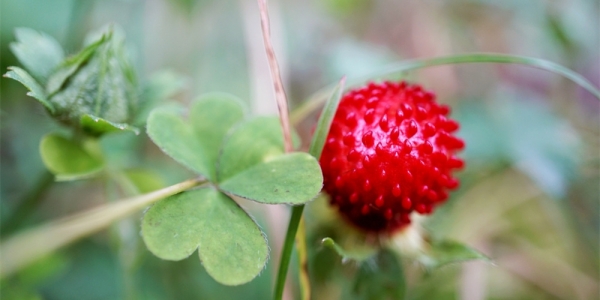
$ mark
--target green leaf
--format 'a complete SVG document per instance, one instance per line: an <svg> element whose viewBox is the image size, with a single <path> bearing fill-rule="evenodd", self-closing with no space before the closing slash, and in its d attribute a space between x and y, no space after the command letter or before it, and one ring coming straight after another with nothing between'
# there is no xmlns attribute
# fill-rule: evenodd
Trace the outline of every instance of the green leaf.
<svg viewBox="0 0 600 300"><path fill-rule="evenodd" d="M219 154L219 152L227 133L234 125L242 120L244 116L244 109L241 100L233 96L222 93L212 93L201 96L192 103L190 115L190 122L196 137L198 141L204 150L204 154L211 163L211 168L209 178L216 179L216 174L215 167Z"/></svg>
<svg viewBox="0 0 600 300"><path fill-rule="evenodd" d="M142 222L142 236L149 250L160 258L168 260L181 260L189 256L197 249L203 265L209 274L220 283L228 285L238 285L250 281L262 271L268 258L269 249L264 235L252 218L231 199L225 195L212 188L203 188L182 193L163 200L149 209Z"/></svg>
<svg viewBox="0 0 600 300"><path fill-rule="evenodd" d="M108 38L107 34L102 36L94 42L88 45L78 53L68 58L60 64L58 68L49 78L46 87L49 94L53 94L63 87L67 79L77 71L83 64L87 62L100 46L107 42Z"/></svg>
<svg viewBox="0 0 600 300"><path fill-rule="evenodd" d="M215 168L220 146L223 142L226 133L232 125L243 118L243 109L241 104L236 98L223 94L211 94L201 97L192 104L189 123L184 121L181 115L173 110L160 107L153 110L148 118L147 131L151 139L169 156L192 170L201 174L211 180L215 181Z"/></svg>
<svg viewBox="0 0 600 300"><path fill-rule="evenodd" d="M327 101L322 111L317 124L310 146L309 153L315 157L315 158L319 159L322 151L332 122L342 97L342 93L344 89L345 82L345 78L343 78L334 89L333 92Z"/></svg>
<svg viewBox="0 0 600 300"><path fill-rule="evenodd" d="M43 89L33 77L23 69L16 67L8 67L9 71L3 76L9 78L10 78L19 82L25 86L30 91L26 94L38 100L41 104L45 106L47 110L51 113L55 113L55 108L48 100L45 92Z"/></svg>
<svg viewBox="0 0 600 300"><path fill-rule="evenodd" d="M300 204L308 202L315 198L322 188L323 179L320 167L315 158L306 153L300 152L296 152L275 157L265 162L253 166L224 181L220 185L221 189L236 196L267 204Z"/></svg>
<svg viewBox="0 0 600 300"><path fill-rule="evenodd" d="M116 123L126 123L133 119L138 105L138 94L135 73L126 54L123 38L111 30L94 43L70 60L50 79L48 89L51 93L50 101L57 109L56 117L70 125L78 126L82 115L89 114Z"/></svg>
<svg viewBox="0 0 600 300"><path fill-rule="evenodd" d="M147 127L147 133L154 143L165 153L191 170L196 172L208 178L211 173L212 168L212 163L204 152L205 151L198 141L190 126L184 122L180 114L171 109L167 109L164 107L160 107L153 110L148 118Z"/></svg>
<svg viewBox="0 0 600 300"><path fill-rule="evenodd" d="M435 241L431 243L430 248L425 251L418 259L426 268L426 269L430 271L448 264L462 262L472 260L478 260L491 261L487 256L472 248L459 242L447 240L443 240L441 241Z"/></svg>
<svg viewBox="0 0 600 300"><path fill-rule="evenodd" d="M41 140L40 147L40 153L43 161L46 166L52 173L56 175L57 180L72 180L90 177L101 171L104 165L101 159L94 155L84 146L57 134L52 133L47 135Z"/></svg>
<svg viewBox="0 0 600 300"><path fill-rule="evenodd" d="M255 117L240 124L232 129L232 131L223 143L218 163L217 176L219 181L224 181L255 165L284 153L283 135L280 123L278 117ZM292 131L292 137L296 147L299 143L299 139L296 133Z"/></svg>
<svg viewBox="0 0 600 300"><path fill-rule="evenodd" d="M372 260L363 262L357 272L354 284L354 293L358 295L360 299L376 300L381 299L392 299L397 300L404 299L406 291L406 282L403 269L401 263L393 252L389 250L383 249Z"/></svg>
<svg viewBox="0 0 600 300"><path fill-rule="evenodd" d="M137 135L139 133L139 129L135 127L129 125L125 123L115 123L89 114L85 114L81 116L80 124L82 129L88 134L94 136L99 136L106 133L117 131L130 131Z"/></svg>
<svg viewBox="0 0 600 300"><path fill-rule="evenodd" d="M53 38L43 33L27 28L17 28L15 31L17 42L11 43L10 48L13 53L21 63L40 83L45 84L48 77L61 62L64 58L64 53L59 43Z"/></svg>
<svg viewBox="0 0 600 300"><path fill-rule="evenodd" d="M361 262L373 256L377 252L377 248L371 246L366 244L356 245L350 249L345 249L334 241L332 238L327 237L322 240L322 245L331 249L335 251L338 255L342 257L342 262L346 262L350 260Z"/></svg>

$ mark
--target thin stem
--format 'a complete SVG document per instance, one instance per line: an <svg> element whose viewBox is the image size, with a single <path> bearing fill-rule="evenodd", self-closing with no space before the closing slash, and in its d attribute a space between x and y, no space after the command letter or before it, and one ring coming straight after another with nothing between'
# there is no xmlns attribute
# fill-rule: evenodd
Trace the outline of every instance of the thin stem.
<svg viewBox="0 0 600 300"><path fill-rule="evenodd" d="M76 240L94 233L127 216L157 201L207 182L204 178L196 178L179 183L157 191L107 204L53 222L24 232L10 238L0 246L0 266L0 278L4 278L47 254Z"/></svg>
<svg viewBox="0 0 600 300"><path fill-rule="evenodd" d="M289 115L287 101L278 63L271 41L270 27L268 11L266 0L258 0L263 38L268 61L270 68L275 91L275 94L278 106L280 120L283 132L285 153L293 151L293 145L290 132ZM275 299L281 299L283 295L289 263L296 234L303 210L305 206L301 205L293 207L291 216L282 252L274 295Z"/></svg>
<svg viewBox="0 0 600 300"><path fill-rule="evenodd" d="M289 152L293 151L293 144L291 139L288 106L286 96L277 60L271 41L270 25L267 5L266 0L258 0L259 10L260 10L261 24L265 48L270 68L274 86L276 99L278 106L279 113L284 139L285 152Z"/></svg>
<svg viewBox="0 0 600 300"><path fill-rule="evenodd" d="M294 243L294 237L297 239L302 239L300 246L299 253L301 261L303 260L302 255L306 254L306 250L302 248L304 246L304 230L297 234L300 221L301 223L304 205L293 207L289 223L284 246L282 250L281 260L276 285L276 289L274 294L276 300L280 300L282 296L284 287L285 280ZM343 78L334 90L319 119L317 127L310 145L309 152L312 156L318 159L321 155L325 139L341 98L341 94L344 88L345 78ZM309 282L307 275L306 264L300 262L303 264L300 275L303 292L310 292ZM311 295L302 295L309 298Z"/></svg>
<svg viewBox="0 0 600 300"><path fill-rule="evenodd" d="M558 74L570 80L586 90L595 97L600 100L600 91L590 82L586 78L563 66L546 60L523 56L517 56L493 53L471 53L469 54L464 54L422 59L407 60L394 64L392 64L388 67L372 74L350 80L348 86L351 87L362 83L366 81L384 78L390 75L418 69L436 66L457 64L478 63L514 64L523 65L551 72ZM313 94L308 100L303 102L302 106L293 111L291 117L292 124L298 125L309 114L325 102L329 91L333 88L333 84L324 88Z"/></svg>
<svg viewBox="0 0 600 300"><path fill-rule="evenodd" d="M306 241L306 233L305 218L301 217L298 228L296 236L296 248L298 252L299 270L299 278L301 290L301 299L306 300L310 300L311 294L311 290L309 277L308 270L308 257Z"/></svg>
<svg viewBox="0 0 600 300"><path fill-rule="evenodd" d="M284 244L282 251L276 284L275 286L274 299L281 300L283 295L287 273L291 257L295 239L299 224L303 214L304 205L301 205L292 207L292 212L289 223Z"/></svg>

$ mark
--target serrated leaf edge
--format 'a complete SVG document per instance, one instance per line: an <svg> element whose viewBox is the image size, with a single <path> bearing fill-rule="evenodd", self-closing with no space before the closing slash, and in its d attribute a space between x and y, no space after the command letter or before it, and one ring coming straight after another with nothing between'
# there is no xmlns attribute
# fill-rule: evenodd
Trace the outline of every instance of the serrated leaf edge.
<svg viewBox="0 0 600 300"><path fill-rule="evenodd" d="M3 75L3 77L12 79L20 83L24 86L29 90L26 95L36 99L51 113L55 113L56 110L52 104L48 100L46 93L43 88L28 72L21 68L14 66L10 66L12 67L8 67L8 72ZM29 80L32 81L28 83L24 80ZM24 79L18 79L22 77Z"/></svg>

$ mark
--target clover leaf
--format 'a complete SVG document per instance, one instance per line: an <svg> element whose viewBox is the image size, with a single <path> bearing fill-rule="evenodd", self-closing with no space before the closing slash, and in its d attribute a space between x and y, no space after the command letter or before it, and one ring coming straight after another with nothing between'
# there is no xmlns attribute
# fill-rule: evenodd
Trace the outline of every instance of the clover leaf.
<svg viewBox="0 0 600 300"><path fill-rule="evenodd" d="M267 204L302 204L314 198L321 189L323 180L319 165L315 158L306 153L299 152L284 154L282 133L279 121L276 117L256 117L241 123L232 130L222 146L218 163L217 174L220 188L227 192L237 196ZM297 134L293 138L298 145Z"/></svg>
<svg viewBox="0 0 600 300"><path fill-rule="evenodd" d="M149 209L142 222L142 232L143 238L149 250L157 256L167 260L181 260L189 256L198 249L198 253L205 269L214 279L223 284L230 285L238 285L250 281L262 271L268 259L269 250L265 236L250 216L233 200L212 187L208 187L185 192L165 199Z"/></svg>
<svg viewBox="0 0 600 300"><path fill-rule="evenodd" d="M315 158L306 153L300 152L296 152L278 156L253 166L220 183L220 188L227 192L240 197L266 204L303 204L313 199L318 194L322 187L323 178L321 174L321 170L319 165Z"/></svg>
<svg viewBox="0 0 600 300"><path fill-rule="evenodd" d="M142 233L148 249L161 259L180 260L186 258L197 249L200 257L208 273L217 281L229 285L242 284L254 278L264 267L269 252L266 241L258 226L230 196L236 196L269 204L300 204L312 200L321 190L323 179L318 162L310 154L299 152L284 154L281 128L277 118L267 117L245 118L244 107L238 99L226 94L208 94L194 100L186 117L186 110L179 106L162 106L151 111L147 123L147 133L156 145L165 153L191 170L206 178L208 187L186 192L161 201L149 209L143 220Z"/></svg>
<svg viewBox="0 0 600 300"><path fill-rule="evenodd" d="M216 159L222 143L229 128L242 119L244 114L243 106L237 98L224 94L207 94L193 101L188 121L183 119L182 108L166 107L158 107L151 112L147 122L147 133L156 145L164 152L183 165L211 180L216 180Z"/></svg>

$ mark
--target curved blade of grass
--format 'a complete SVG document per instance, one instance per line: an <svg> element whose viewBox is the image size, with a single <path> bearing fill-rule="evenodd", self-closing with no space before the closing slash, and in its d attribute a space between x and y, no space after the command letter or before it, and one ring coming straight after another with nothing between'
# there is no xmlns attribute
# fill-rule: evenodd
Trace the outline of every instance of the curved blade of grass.
<svg viewBox="0 0 600 300"><path fill-rule="evenodd" d="M382 70L360 78L352 79L348 86L353 86L361 84L366 81L384 77L394 74L434 66L457 64L476 63L487 63L516 64L528 66L547 71L560 75L572 81L586 90L600 100L600 90L584 77L576 72L563 66L547 60L530 57L491 53L473 53L471 54L465 54L439 57L428 59L407 60L392 65ZM299 108L292 113L291 118L293 124L299 123L304 117L323 103L326 99L327 92L334 87L330 86L318 91L307 101Z"/></svg>
<svg viewBox="0 0 600 300"><path fill-rule="evenodd" d="M342 78L340 82L334 87L333 92L329 98L318 121L309 149L309 153L318 160L321 154L329 129L341 100L342 93L344 89L345 78ZM294 243L298 229L302 216L304 205L293 206L282 252L275 288L274 299L282 299L287 273Z"/></svg>
<svg viewBox="0 0 600 300"><path fill-rule="evenodd" d="M489 53L474 53L472 54L467 54L441 57L429 59L417 60L410 60L393 65L381 71L365 77L362 81L377 77L426 67L451 64L478 63L488 63L517 64L524 65L552 72L562 76L572 81L585 89L600 100L600 91L590 82L581 75L576 72L556 63L542 59L535 58L531 57Z"/></svg>

